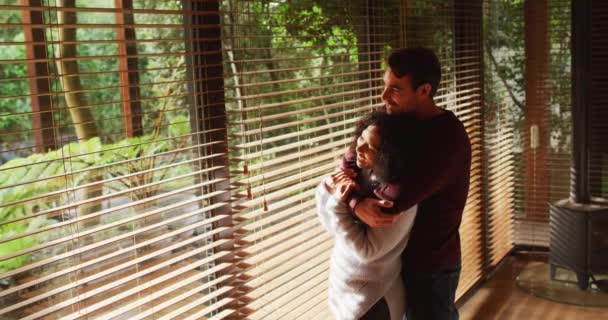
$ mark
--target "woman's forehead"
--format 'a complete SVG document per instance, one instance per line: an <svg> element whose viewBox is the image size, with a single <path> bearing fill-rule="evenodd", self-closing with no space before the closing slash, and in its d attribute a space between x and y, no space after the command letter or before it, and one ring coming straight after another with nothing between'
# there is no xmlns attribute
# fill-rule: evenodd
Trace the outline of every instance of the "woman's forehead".
<svg viewBox="0 0 608 320"><path fill-rule="evenodd" d="M366 141L369 144L375 148L376 148L380 145L381 139L380 133L376 125L368 125L370 126L366 127L362 134L362 136Z"/></svg>

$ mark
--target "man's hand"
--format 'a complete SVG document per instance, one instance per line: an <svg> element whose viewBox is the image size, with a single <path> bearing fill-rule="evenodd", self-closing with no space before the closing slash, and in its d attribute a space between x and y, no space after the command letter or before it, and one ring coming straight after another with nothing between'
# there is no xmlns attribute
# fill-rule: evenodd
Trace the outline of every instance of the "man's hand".
<svg viewBox="0 0 608 320"><path fill-rule="evenodd" d="M387 214L382 212L380 208L389 208L393 206L393 202L386 200L381 200L370 198L365 198L357 204L354 209L354 212L357 217L366 224L371 227L382 227L391 225L399 218L400 214Z"/></svg>

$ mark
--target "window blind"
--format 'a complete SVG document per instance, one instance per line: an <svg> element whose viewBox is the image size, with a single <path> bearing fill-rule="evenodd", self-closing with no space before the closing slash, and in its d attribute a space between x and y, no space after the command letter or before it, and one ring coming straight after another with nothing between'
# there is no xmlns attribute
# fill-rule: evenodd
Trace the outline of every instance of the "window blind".
<svg viewBox="0 0 608 320"><path fill-rule="evenodd" d="M462 271L456 297L461 296L481 279L484 270L483 213L482 152L483 128L483 67L481 23L482 1L431 1L407 0L405 23L405 39L408 46L426 46L434 49L438 56L442 65L442 80L434 100L438 105L453 112L463 123L471 141L472 153L471 173L469 194L460 230L462 257Z"/></svg>
<svg viewBox="0 0 608 320"><path fill-rule="evenodd" d="M471 194L463 225L465 275L460 295L481 278L483 254L481 231L481 97L481 2L437 2L430 5L419 2L409 2L397 8L360 7L353 2L341 12L350 21L369 21L369 26L355 23L359 66L352 62L353 57L318 53L318 57L309 53L316 48L300 33L288 47L294 49L307 45L306 55L299 59L285 59L288 49L267 44L264 50L246 39L234 38L224 44L226 69L239 76L226 80L234 87L229 100L230 132L238 132L230 139L239 164L232 170L239 175L231 179L241 188L239 204L234 209L244 210L239 215L245 222L244 274L247 300L244 310L251 318L307 316L311 306L317 306L316 311L326 312L327 262L331 241L315 222L312 189L318 181L310 179L323 176L336 167L333 160L344 152L355 119L378 102L383 71L381 66L382 49L362 54L361 48L382 48L383 43L396 43L398 39L390 39L391 31L398 23L405 28L400 36L409 45L435 46L439 43L446 43L445 47L437 47L444 65L445 78L438 98L441 106L455 111L465 124L471 135L475 157L473 166ZM245 27L261 23L272 28L273 16L282 5L258 7L248 2L227 2L232 14L224 15L227 36L261 31ZM338 77L356 76L362 69L362 59L366 66L364 76L372 76L372 81L343 80L339 85L324 81L332 71L331 64L340 57ZM322 60L316 79L307 73L303 80L287 73L287 80L274 72L315 72L306 59ZM306 4L294 6L298 8L294 13L306 15L310 12L331 12L333 4L320 8ZM259 49L261 58L239 59L237 55L254 54L252 49ZM310 120L293 117L323 110L324 115L312 116ZM319 106L319 102L341 96L341 101ZM309 96L305 99L287 98L292 93ZM290 35L279 34L281 39L273 42L285 43ZM432 19L422 14L429 12L445 19ZM434 38L423 32L438 29ZM322 87L309 84L310 79L321 82ZM394 18L388 13L401 11L400 17ZM335 88L343 92L337 94L325 93ZM285 155L278 153L291 149L295 154ZM272 30L262 35L255 34L256 38L268 37ZM366 35L358 29L375 31ZM468 23L471 14L479 18ZM236 50L249 44L250 50ZM291 129L283 134L272 131ZM255 78L265 74L266 78L260 81ZM352 18L349 14L364 12ZM363 60L371 55L376 60ZM294 62L301 66L297 67L287 64ZM299 196L286 198L295 192ZM374 15L382 13L383 20ZM370 65L375 67L370 75ZM235 11L246 13L238 16ZM265 156L269 161L258 159ZM303 260L312 262L302 265ZM295 140L279 142L288 138Z"/></svg>
<svg viewBox="0 0 608 320"><path fill-rule="evenodd" d="M524 88L525 96L525 108L523 114L523 127L519 127L521 139L519 157L521 164L516 180L518 185L516 194L517 204L515 243L525 245L548 246L548 220L549 214L548 203L568 197L571 159L571 76L570 67L571 63L570 40L570 1L547 0L549 1L526 2L524 6L525 57L524 72L526 84Z"/></svg>
<svg viewBox="0 0 608 320"><path fill-rule="evenodd" d="M331 318L327 306L327 283L330 251L333 245L331 237L321 228L316 215L314 189L322 177L336 169L337 163L351 141L355 123L362 114L381 106L384 49L399 45L399 3L388 1L296 1L245 1L229 0L222 2L223 32L223 47L229 139L235 218L239 223L238 244L240 252L239 287L244 303L238 312L250 319L294 319Z"/></svg>
<svg viewBox="0 0 608 320"><path fill-rule="evenodd" d="M223 84L218 6L212 2L187 7L180 1L140 1L8 0L0 5L0 88L0 139L2 146L0 153L0 317L29 319L50 317L68 319L84 317L137 319L146 317L171 318L177 312L186 318L219 317L234 312L224 306L231 302L232 263L234 238L230 210Z"/></svg>
<svg viewBox="0 0 608 320"><path fill-rule="evenodd" d="M487 190L486 199L486 209L487 233L486 246L489 268L495 267L513 249L513 229L515 176L514 149L516 138L515 128L516 118L514 114L519 111L521 95L519 87L513 88L508 84L513 83L515 79L507 79L507 75L517 75L523 40L523 20L512 17L515 12L519 18L521 13L517 7L502 1L491 0L484 2L484 56L484 95L485 107L484 116L485 126L484 130L485 174L484 179Z"/></svg>
<svg viewBox="0 0 608 320"><path fill-rule="evenodd" d="M486 114L488 141L496 150L488 154L489 164L489 205L505 206L505 210L513 212L512 242L516 245L531 246L548 246L549 235L548 224L549 212L548 203L568 197L570 185L571 143L571 102L570 1L560 0L534 1L512 1L492 0L487 2L489 7L486 47L487 60L486 79L486 95L489 109ZM512 227L507 216L497 217L489 207L490 219L501 219L503 227L497 228L495 233L506 235ZM498 236L496 243L504 251L511 248ZM490 174L494 167L496 175ZM492 188L498 188L493 194ZM497 178L500 182L491 181Z"/></svg>
<svg viewBox="0 0 608 320"><path fill-rule="evenodd" d="M483 175L506 170L491 161L506 152L502 143L486 142L486 137L501 133L503 122L492 122L483 112L482 2L473 0L397 1L218 1L20 1L0 5L1 79L0 108L0 196L0 284L0 316L20 318L52 317L145 318L241 318L261 319L330 318L326 297L328 264L332 241L317 222L313 191L320 178L331 172L350 141L354 124L361 115L381 105L383 60L390 48L424 45L436 49L444 69L437 103L454 112L464 123L474 148L470 193L462 225L463 272L457 296L461 296L483 276L486 257L484 245L503 228L500 201L484 194L484 187L493 194L509 188ZM499 260L506 248L492 249L492 261ZM489 149L499 151L485 159ZM484 207L494 210L484 217Z"/></svg>

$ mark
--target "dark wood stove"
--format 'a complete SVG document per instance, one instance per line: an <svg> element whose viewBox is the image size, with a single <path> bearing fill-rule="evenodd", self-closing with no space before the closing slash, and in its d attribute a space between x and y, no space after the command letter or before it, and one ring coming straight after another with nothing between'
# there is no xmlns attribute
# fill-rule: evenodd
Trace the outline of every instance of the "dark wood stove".
<svg viewBox="0 0 608 320"><path fill-rule="evenodd" d="M593 275L608 273L608 201L599 197L608 198L606 191L608 182L602 172L608 168L603 162L608 154L608 134L606 118L608 114L608 102L607 98L608 82L605 76L608 71L608 47L605 43L605 30L608 25L608 8L606 1L579 0L571 2L572 30L572 155L570 198L550 204L550 253L551 277L555 279L555 269L559 267L568 269L576 273L579 287L584 290L588 288L590 279ZM606 282L596 281L597 287L604 287Z"/></svg>
<svg viewBox="0 0 608 320"><path fill-rule="evenodd" d="M550 254L551 278L555 279L556 268L561 267L577 273L578 287L584 291L588 288L590 278L594 275L608 273L608 205L602 204L577 204L565 199L550 205Z"/></svg>

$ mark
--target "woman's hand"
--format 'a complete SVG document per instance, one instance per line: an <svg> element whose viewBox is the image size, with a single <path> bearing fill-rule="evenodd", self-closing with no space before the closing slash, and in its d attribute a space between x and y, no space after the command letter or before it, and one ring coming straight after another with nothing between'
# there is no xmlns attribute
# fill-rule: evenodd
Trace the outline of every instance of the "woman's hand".
<svg viewBox="0 0 608 320"><path fill-rule="evenodd" d="M352 171L346 171L340 170L330 175L325 179L325 183L329 191L336 197L341 201L346 201L351 191L355 188L356 184L353 179L354 175Z"/></svg>

